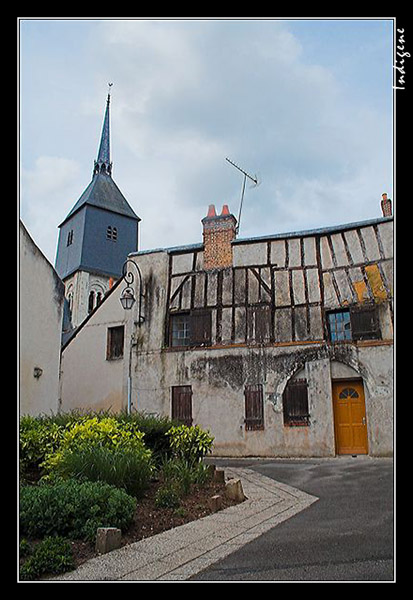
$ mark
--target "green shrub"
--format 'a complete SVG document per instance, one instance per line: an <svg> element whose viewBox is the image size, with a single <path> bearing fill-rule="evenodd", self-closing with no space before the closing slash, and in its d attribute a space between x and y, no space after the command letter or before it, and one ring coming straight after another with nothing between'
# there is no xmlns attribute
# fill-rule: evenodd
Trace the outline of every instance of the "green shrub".
<svg viewBox="0 0 413 600"><path fill-rule="evenodd" d="M126 424L144 433L145 435L144 439L146 447L152 450L154 461L158 464L165 458L171 457L172 451L167 434L171 427L178 424L167 416L153 415L142 412L133 412L130 414L123 412L115 416L119 423Z"/></svg>
<svg viewBox="0 0 413 600"><path fill-rule="evenodd" d="M174 483L167 483L160 487L157 492L155 498L155 506L158 508L178 508L180 505L180 500L181 496L179 491Z"/></svg>
<svg viewBox="0 0 413 600"><path fill-rule="evenodd" d="M174 484L181 495L185 495L189 493L191 484L193 483L193 478L192 465L186 461L181 459L171 459L163 461L161 469L162 478L166 484Z"/></svg>
<svg viewBox="0 0 413 600"><path fill-rule="evenodd" d="M208 465L201 461L192 465L192 482L195 484L204 485L210 481L212 477L212 473Z"/></svg>
<svg viewBox="0 0 413 600"><path fill-rule="evenodd" d="M185 460L177 458L164 460L160 470L162 479L166 484L170 483L174 485L181 495L185 495L189 493L192 484L205 485L211 478L211 472L208 466L201 461L199 462L189 462Z"/></svg>
<svg viewBox="0 0 413 600"><path fill-rule="evenodd" d="M183 425L172 427L168 432L171 447L175 456L190 463L194 463L198 462L205 456L212 451L214 437L210 435L209 431L202 430L199 426L190 427Z"/></svg>
<svg viewBox="0 0 413 600"><path fill-rule="evenodd" d="M94 446L71 452L62 453L61 459L55 467L55 473L64 478L71 478L84 479L92 481L102 481L119 488L123 489L129 494L135 497L141 497L149 482L154 470L150 452L142 445L133 448Z"/></svg>
<svg viewBox="0 0 413 600"><path fill-rule="evenodd" d="M37 544L33 552L20 568L20 580L32 580L37 579L43 575L48 574L59 574L75 568L72 548L68 541L60 537L48 537Z"/></svg>
<svg viewBox="0 0 413 600"><path fill-rule="evenodd" d="M122 424L112 417L105 417L101 419L95 416L75 423L65 430L59 449L52 454L50 454L42 464L48 473L52 473L58 470L59 464L66 456L69 453L84 451L93 447L104 447L112 449L122 448L123 449L135 450L143 456L145 452L148 462L151 456L151 451L145 447L143 440L144 434L129 424L127 423Z"/></svg>
<svg viewBox="0 0 413 600"><path fill-rule="evenodd" d="M24 416L20 420L20 435L19 439L20 445L20 463L23 474L29 470L38 470L41 464L47 456L55 452L61 444L65 428L45 418Z"/></svg>
<svg viewBox="0 0 413 600"><path fill-rule="evenodd" d="M94 540L97 527L115 527L126 530L132 522L137 501L124 491L102 482L80 482L72 480L51 484L22 487L20 491L20 532L22 536L33 537L44 537L54 535L60 535L77 539Z"/></svg>

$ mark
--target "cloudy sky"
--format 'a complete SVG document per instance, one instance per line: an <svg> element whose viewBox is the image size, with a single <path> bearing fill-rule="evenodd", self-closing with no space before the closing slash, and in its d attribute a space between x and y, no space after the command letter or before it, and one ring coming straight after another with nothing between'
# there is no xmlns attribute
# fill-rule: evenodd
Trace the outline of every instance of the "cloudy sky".
<svg viewBox="0 0 413 600"><path fill-rule="evenodd" d="M382 192L393 198L393 20L236 20L92 20L24 19L20 21L20 215L33 238L50 261L54 264L58 227L91 180L101 132L108 82L113 82L111 112L113 178L141 220L140 250L202 241L201 219L206 215L209 204L214 203L219 211L225 203L237 217L243 176L224 159L228 157L254 176L258 174L260 186L246 188L239 238L314 228L379 217Z"/></svg>

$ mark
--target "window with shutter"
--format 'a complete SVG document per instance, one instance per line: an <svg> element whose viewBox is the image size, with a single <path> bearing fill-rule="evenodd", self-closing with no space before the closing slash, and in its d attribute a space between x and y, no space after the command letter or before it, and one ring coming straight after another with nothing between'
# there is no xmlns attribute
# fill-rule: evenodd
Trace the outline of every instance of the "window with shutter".
<svg viewBox="0 0 413 600"><path fill-rule="evenodd" d="M191 312L190 319L190 346L207 346L211 345L212 316L210 310L196 310Z"/></svg>
<svg viewBox="0 0 413 600"><path fill-rule="evenodd" d="M380 339L380 333L376 309L374 307L367 307L355 308L350 311L350 315L352 335L352 339L355 340Z"/></svg>
<svg viewBox="0 0 413 600"><path fill-rule="evenodd" d="M260 430L264 429L263 391L261 383L257 385L247 385L244 392L245 396L245 426L246 430Z"/></svg>
<svg viewBox="0 0 413 600"><path fill-rule="evenodd" d="M192 385L187 385L185 386L172 386L172 408L171 413L172 419L176 420L187 426L192 426Z"/></svg>
<svg viewBox="0 0 413 600"><path fill-rule="evenodd" d="M381 335L380 330L376 306L353 306L348 309L336 311L327 312L327 319L330 339L332 342L347 341L352 341L375 339L380 339Z"/></svg>
<svg viewBox="0 0 413 600"><path fill-rule="evenodd" d="M308 387L306 379L297 379L288 383L283 394L283 407L284 425L289 426L309 426L308 392Z"/></svg>

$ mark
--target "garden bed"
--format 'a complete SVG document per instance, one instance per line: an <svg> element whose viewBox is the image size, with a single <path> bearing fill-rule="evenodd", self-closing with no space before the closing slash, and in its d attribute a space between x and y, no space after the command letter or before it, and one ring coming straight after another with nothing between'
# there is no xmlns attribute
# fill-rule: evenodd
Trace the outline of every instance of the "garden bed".
<svg viewBox="0 0 413 600"><path fill-rule="evenodd" d="M128 531L122 534L122 546L130 544L184 524L204 517L212 513L209 502L211 497L218 494L222 496L222 509L237 504L237 502L225 497L225 484L212 482L201 485L192 485L190 493L181 499L179 508L159 508L155 506L155 497L161 483L157 481L152 481L144 495L138 502L133 522ZM97 556L94 544L76 540L71 542L76 568L86 561Z"/></svg>

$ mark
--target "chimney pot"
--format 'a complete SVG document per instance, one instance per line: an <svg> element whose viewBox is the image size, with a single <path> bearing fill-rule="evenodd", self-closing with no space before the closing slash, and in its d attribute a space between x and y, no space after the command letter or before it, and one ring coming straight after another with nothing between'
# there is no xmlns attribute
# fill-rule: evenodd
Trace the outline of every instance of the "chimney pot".
<svg viewBox="0 0 413 600"><path fill-rule="evenodd" d="M230 215L230 212L227 204L225 204L222 209L221 216L225 216Z"/></svg>
<svg viewBox="0 0 413 600"><path fill-rule="evenodd" d="M214 204L210 204L209 207L207 217L209 218L217 216L216 213L215 206Z"/></svg>

